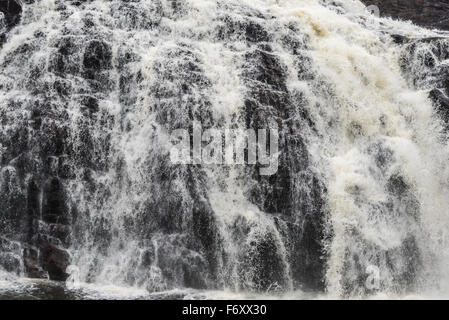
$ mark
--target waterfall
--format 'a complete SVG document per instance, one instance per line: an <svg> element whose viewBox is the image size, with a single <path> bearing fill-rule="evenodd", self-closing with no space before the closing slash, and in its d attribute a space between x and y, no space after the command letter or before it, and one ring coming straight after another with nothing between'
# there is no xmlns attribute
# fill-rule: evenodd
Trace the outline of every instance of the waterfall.
<svg viewBox="0 0 449 320"><path fill-rule="evenodd" d="M291 0L30 0L22 2L21 22L7 32L0 53L0 272L21 277L45 278L76 283L133 287L153 292L187 288L282 295L294 291L320 293L333 297L403 296L407 294L432 295L448 293L449 277L446 266L449 259L449 183L447 125L443 105L448 100L448 34L373 15L359 1ZM195 123L224 134L226 130L278 130L278 171L268 175L261 174L261 164L185 164L172 162L173 133L181 129L195 137Z"/></svg>

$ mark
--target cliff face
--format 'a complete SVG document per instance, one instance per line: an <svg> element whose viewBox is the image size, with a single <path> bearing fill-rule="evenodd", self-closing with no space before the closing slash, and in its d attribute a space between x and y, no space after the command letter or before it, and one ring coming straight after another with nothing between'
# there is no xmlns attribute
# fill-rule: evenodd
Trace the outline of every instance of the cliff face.
<svg viewBox="0 0 449 320"><path fill-rule="evenodd" d="M428 0L362 0L363 3L367 5L376 5L379 7L381 15L406 20L410 20L417 24L427 27L449 30L449 0L440 1Z"/></svg>

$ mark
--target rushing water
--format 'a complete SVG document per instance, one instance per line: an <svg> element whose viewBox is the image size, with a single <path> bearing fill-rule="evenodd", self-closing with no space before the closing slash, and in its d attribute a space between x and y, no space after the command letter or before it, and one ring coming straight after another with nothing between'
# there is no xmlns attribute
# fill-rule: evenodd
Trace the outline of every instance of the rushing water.
<svg viewBox="0 0 449 320"><path fill-rule="evenodd" d="M428 94L442 81L434 71L447 65L448 54L435 54L436 49L448 50L447 34L370 15L359 1L278 0L196 0L76 1L38 0L24 2L21 23L10 31L0 51L0 263L6 271L0 274L0 298L212 298L409 297L444 296L449 290L449 234L449 183L447 130ZM273 176L259 175L259 165L181 165L170 162L171 132L176 129L191 129L195 120L207 128L265 129L279 126L279 169ZM68 283L25 279L30 272ZM390 35L396 34L412 39L413 44L400 44Z"/></svg>

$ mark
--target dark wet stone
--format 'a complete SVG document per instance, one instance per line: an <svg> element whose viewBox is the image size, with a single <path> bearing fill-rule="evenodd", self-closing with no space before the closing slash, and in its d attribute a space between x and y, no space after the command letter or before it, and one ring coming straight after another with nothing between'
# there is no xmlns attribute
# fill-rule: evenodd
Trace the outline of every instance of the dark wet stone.
<svg viewBox="0 0 449 320"><path fill-rule="evenodd" d="M267 292L282 291L287 287L287 282L288 276L286 270L287 265L284 262L279 246L279 242L273 233L260 234L260 238L250 239L246 246L242 260L242 264L239 271L240 277L240 282L245 289Z"/></svg>
<svg viewBox="0 0 449 320"><path fill-rule="evenodd" d="M438 89L434 89L430 91L429 96L436 106L438 114L440 115L446 125L449 127L449 98L442 90Z"/></svg>
<svg viewBox="0 0 449 320"><path fill-rule="evenodd" d="M391 36L393 40L396 44L401 44L401 45L406 43L410 41L411 40L407 37L402 35L396 34L392 34Z"/></svg>
<svg viewBox="0 0 449 320"><path fill-rule="evenodd" d="M166 283L170 286L177 285L181 285L193 288L202 289L209 287L208 286L209 275L208 264L204 257L196 252L185 247L187 238L184 236L180 236L173 235L158 240L159 249L157 253L159 260L157 267L159 267Z"/></svg>
<svg viewBox="0 0 449 320"><path fill-rule="evenodd" d="M111 50L110 45L103 41L99 40L92 40L86 46L83 60L83 64L86 69L90 69L92 70L99 71L111 68L112 54Z"/></svg>
<svg viewBox="0 0 449 320"><path fill-rule="evenodd" d="M24 264L25 270L27 277L31 278L42 279L48 279L48 273L39 266L38 262L31 260L27 258L24 258Z"/></svg>
<svg viewBox="0 0 449 320"><path fill-rule="evenodd" d="M68 278L68 274L66 272L67 267L70 263L70 256L67 251L52 244L48 243L39 248L41 254L40 258L40 262L44 270L47 271L51 280L64 281Z"/></svg>
<svg viewBox="0 0 449 320"><path fill-rule="evenodd" d="M217 35L220 39L241 38L250 43L267 42L271 38L269 34L264 28L261 23L258 22L257 19L250 17L246 17L235 15L227 15L220 18L222 22L217 31Z"/></svg>
<svg viewBox="0 0 449 320"><path fill-rule="evenodd" d="M55 53L50 58L49 70L56 73L60 74L63 76L70 74L77 74L80 70L80 60L78 52L79 51L79 47L74 38L70 37L62 37L55 45L57 49Z"/></svg>
<svg viewBox="0 0 449 320"><path fill-rule="evenodd" d="M27 230L26 197L20 183L20 178L18 175L17 171L11 168L4 168L0 172L0 225L2 228L2 236L8 237L10 240L23 241L26 235L23 230Z"/></svg>
<svg viewBox="0 0 449 320"><path fill-rule="evenodd" d="M4 16L4 21L0 21L0 47L5 40L6 32L19 23L21 18L22 8L19 1L13 0L2 0L0 3L0 12L2 12Z"/></svg>
<svg viewBox="0 0 449 320"><path fill-rule="evenodd" d="M449 57L449 42L447 38L437 37L428 37L430 38L415 39L404 45L401 57L401 66L404 73L411 83L419 89L425 90L429 90L429 98L434 103L434 107L437 113L441 118L446 131L449 127L449 68L445 62Z"/></svg>
<svg viewBox="0 0 449 320"><path fill-rule="evenodd" d="M160 0L154 0L150 2L132 1L122 1L118 6L116 10L115 9L112 15L118 17L122 28L129 29L140 29L149 30L159 25L164 13L163 6Z"/></svg>
<svg viewBox="0 0 449 320"><path fill-rule="evenodd" d="M54 177L49 179L45 184L44 189L42 208L42 218L45 222L54 223L61 223L66 224L68 223L67 210L64 190L62 184L59 179Z"/></svg>
<svg viewBox="0 0 449 320"><path fill-rule="evenodd" d="M49 224L48 234L53 237L59 239L64 246L65 247L69 247L71 239L70 237L71 235L71 227L67 225L57 223L55 224Z"/></svg>
<svg viewBox="0 0 449 320"><path fill-rule="evenodd" d="M80 5L93 1L91 0L72 0L70 1L72 5L76 6L80 6Z"/></svg>
<svg viewBox="0 0 449 320"><path fill-rule="evenodd" d="M409 187L405 182L402 176L397 175L392 175L388 181L387 185L388 191L400 197L404 195L409 189Z"/></svg>
<svg viewBox="0 0 449 320"><path fill-rule="evenodd" d="M449 17L448 19L449 3L446 1L424 0L361 0L366 5L377 5L379 8L381 16L387 16L404 20L410 20L419 25L431 28L436 28L445 30L449 30Z"/></svg>
<svg viewBox="0 0 449 320"><path fill-rule="evenodd" d="M83 111L89 113L87 114L92 114L98 112L99 108L98 100L94 97L90 96L85 96L81 98L82 109Z"/></svg>
<svg viewBox="0 0 449 320"><path fill-rule="evenodd" d="M34 248L29 247L24 249L24 257L23 259L25 271L28 277L33 278L44 279L48 279L48 273L44 270L41 267L39 263L38 252L38 250Z"/></svg>
<svg viewBox="0 0 449 320"><path fill-rule="evenodd" d="M16 272L21 269L20 268L21 262L21 257L8 252L0 252L0 266L4 269L9 272Z"/></svg>
<svg viewBox="0 0 449 320"><path fill-rule="evenodd" d="M259 44L255 49L247 53L245 58L248 68L244 71L245 81L250 89L245 104L245 116L247 128L270 128L272 124L276 124L279 130L279 150L282 150L277 171L272 176L263 176L259 174L260 165L255 165L253 177L258 183L250 190L250 200L263 211L275 215L278 220L277 227L289 253L288 261L291 269L294 286L306 290L324 290L325 257L324 259L325 229L324 221L326 214L324 208L326 191L318 179L308 172L309 160L308 151L301 134L301 129L307 120L307 116L301 104L294 104L292 94L287 90L285 69L279 58L268 44ZM274 265L272 270L267 266L261 266L250 282L255 281L257 287L267 289L277 282L279 287L275 290L281 290L287 283L279 278L284 267L271 259ZM302 44L283 39L288 50L299 52ZM267 242L260 247L260 255L270 255L270 246ZM305 72L308 59L299 62L304 64ZM274 280L260 280L265 276ZM300 187L303 183L308 187Z"/></svg>
<svg viewBox="0 0 449 320"><path fill-rule="evenodd" d="M27 210L28 208L27 231L26 229L27 236L27 240L29 243L38 229L37 225L37 221L39 218L40 214L39 210L40 206L39 196L40 198L40 189L35 181L32 178L29 183L28 190L27 195L28 193Z"/></svg>

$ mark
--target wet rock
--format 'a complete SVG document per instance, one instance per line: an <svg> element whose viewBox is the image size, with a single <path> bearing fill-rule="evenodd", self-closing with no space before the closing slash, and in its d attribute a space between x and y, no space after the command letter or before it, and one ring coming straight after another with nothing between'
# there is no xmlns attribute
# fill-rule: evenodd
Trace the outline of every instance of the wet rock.
<svg viewBox="0 0 449 320"><path fill-rule="evenodd" d="M396 34L392 34L391 36L393 40L396 44L400 44L401 45L406 43L410 41L411 40L407 37L402 35Z"/></svg>
<svg viewBox="0 0 449 320"><path fill-rule="evenodd" d="M118 20L120 27L130 30L135 29L140 29L149 30L159 25L160 22L163 16L163 6L160 0L154 0L152 1L123 1L119 2L117 7L113 9L112 15Z"/></svg>
<svg viewBox="0 0 449 320"><path fill-rule="evenodd" d="M207 266L212 277L216 277L218 272L219 257L222 249L221 246L221 240L218 229L216 218L214 217L212 208L208 204L201 201L200 199L196 198L197 202L193 209L193 227L194 239L198 239L201 246L195 246L198 251L204 253L208 263Z"/></svg>
<svg viewBox="0 0 449 320"><path fill-rule="evenodd" d="M26 198L20 182L20 178L17 171L12 167L4 167L0 172L0 225L2 228L2 236L9 238L11 240L22 241L26 236L23 231L27 229L26 202Z"/></svg>
<svg viewBox="0 0 449 320"><path fill-rule="evenodd" d="M186 242L180 236L172 235L158 240L159 247L157 254L159 261L157 267L159 267L166 282L171 286L182 285L192 288L203 289L208 287L209 274L208 267L208 262L198 253L185 247Z"/></svg>
<svg viewBox="0 0 449 320"><path fill-rule="evenodd" d="M296 188L294 192L298 192L299 203L296 201L290 202L291 210L298 214L278 214L274 216L275 225L286 247L286 252L289 253L287 258L290 266L293 283L295 287L298 287L305 291L320 291L325 289L325 277L326 267L325 262L327 258L325 250L328 235L324 228L327 214L325 208L325 201L323 196L327 191L319 180L312 176L302 175L301 180L311 186L312 193L310 194L300 188Z"/></svg>
<svg viewBox="0 0 449 320"><path fill-rule="evenodd" d="M98 100L94 97L90 96L83 96L81 100L82 107L82 111L88 114L93 114L97 112L98 112L99 108Z"/></svg>
<svg viewBox="0 0 449 320"><path fill-rule="evenodd" d="M389 289L394 291L399 294L406 294L412 292L417 287L416 277L422 269L422 262L416 240L413 236L408 237L395 247L386 250L362 237L357 231L353 230L349 231L356 240L360 247L364 251L354 252L347 251L344 258L344 265L342 268L342 274L341 285L344 297L358 296L360 297L372 295L379 291L385 290L388 283L393 279L395 280ZM367 267L374 267L383 271L379 275L378 286L371 287L366 285L369 275Z"/></svg>
<svg viewBox="0 0 449 320"><path fill-rule="evenodd" d="M257 20L257 18L245 16L240 16L235 14L233 15L225 15L219 19L223 22L220 26L217 31L217 35L220 39L224 39L235 38L233 39L241 38L248 42L253 43L266 42L270 40L270 35L264 28Z"/></svg>
<svg viewBox="0 0 449 320"><path fill-rule="evenodd" d="M25 270L27 277L31 278L40 279L49 279L48 272L42 269L37 261L27 258L23 258Z"/></svg>
<svg viewBox="0 0 449 320"><path fill-rule="evenodd" d="M0 236L0 249L3 251L20 252L21 248L20 243L15 241L12 241L2 236Z"/></svg>
<svg viewBox="0 0 449 320"><path fill-rule="evenodd" d="M21 255L22 247L19 242L13 241L7 238L2 236L0 239L0 268L1 268L9 272L13 272L19 274L21 270L22 262Z"/></svg>
<svg viewBox="0 0 449 320"><path fill-rule="evenodd" d="M245 289L267 292L282 291L288 288L288 282L287 265L282 255L282 251L279 247L280 243L273 232L269 232L254 235L250 235L245 246L239 273L244 290Z"/></svg>
<svg viewBox="0 0 449 320"><path fill-rule="evenodd" d="M38 232L37 222L40 217L40 202L39 198L40 190L36 182L32 178L29 183L28 190L27 195L28 193L27 210L28 214L27 225L27 231L26 229L27 237L27 241L30 242L34 235Z"/></svg>
<svg viewBox="0 0 449 320"><path fill-rule="evenodd" d="M280 64L279 59L276 55L272 53L272 49L267 45L260 45L258 48L247 54L245 60L248 64L248 65L252 66L246 74L247 78L270 86L277 89L285 91L286 86L285 83L285 75L283 66Z"/></svg>
<svg viewBox="0 0 449 320"><path fill-rule="evenodd" d="M79 46L77 43L75 38L69 37L63 37L58 41L56 42L55 47L57 48L55 53L51 57L49 66L49 70L53 72L57 73L64 77L70 74L74 75L80 73L80 61Z"/></svg>
<svg viewBox="0 0 449 320"><path fill-rule="evenodd" d="M436 104L438 114L440 115L446 125L449 127L449 97L440 89L434 89L430 91L429 95L430 99Z"/></svg>
<svg viewBox="0 0 449 320"><path fill-rule="evenodd" d="M59 224L61 223L58 223L54 224L49 224L48 229L48 235L57 239L65 246L63 247L67 247L70 245L71 237L70 239L71 233L71 228L69 225Z"/></svg>
<svg viewBox="0 0 449 320"><path fill-rule="evenodd" d="M387 187L389 191L399 197L403 196L409 191L409 187L405 182L402 176L398 175L394 175L389 178L389 179L387 183Z"/></svg>
<svg viewBox="0 0 449 320"><path fill-rule="evenodd" d="M419 89L428 91L430 100L433 102L438 115L440 116L446 129L449 128L449 68L447 64L447 59L449 59L449 39L441 37L429 37L420 39L412 39L403 46L401 57L401 66L406 77L412 85Z"/></svg>
<svg viewBox="0 0 449 320"><path fill-rule="evenodd" d="M18 23L21 15L22 9L19 2L15 0L5 0L0 2L0 10L4 15L6 21L6 25L10 27Z"/></svg>
<svg viewBox="0 0 449 320"><path fill-rule="evenodd" d="M14 0L2 0L0 3L0 47L5 40L6 32L10 30L13 26L17 25L20 21L22 10L22 8L19 1Z"/></svg>
<svg viewBox="0 0 449 320"><path fill-rule="evenodd" d="M70 276L65 272L67 268L70 263L70 257L69 253L65 250L52 244L48 243L40 247L40 262L44 270L47 271L51 280L64 281Z"/></svg>
<svg viewBox="0 0 449 320"><path fill-rule="evenodd" d="M103 41L99 40L92 40L86 46L83 60L83 64L85 68L90 70L99 71L111 68L112 54L111 50L110 45Z"/></svg>
<svg viewBox="0 0 449 320"><path fill-rule="evenodd" d="M431 28L436 28L445 30L449 30L449 17L448 19L449 3L446 1L422 0L361 0L366 5L377 5L379 8L381 16L387 16L395 18L399 18L405 20L410 20L419 25Z"/></svg>
<svg viewBox="0 0 449 320"><path fill-rule="evenodd" d="M49 179L46 183L44 187L44 191L42 209L42 219L46 222L53 223L57 223L68 224L68 218L67 209L65 201L65 197L63 187L59 179L54 177Z"/></svg>
<svg viewBox="0 0 449 320"><path fill-rule="evenodd" d="M39 252L37 248L29 246L24 247L23 259L26 275L31 278L48 279L48 273L44 270L42 268L39 263Z"/></svg>
<svg viewBox="0 0 449 320"><path fill-rule="evenodd" d="M9 272L17 272L20 270L21 262L21 257L14 254L10 252L0 252L0 267Z"/></svg>
<svg viewBox="0 0 449 320"><path fill-rule="evenodd" d="M207 89L211 87L211 82L205 75L201 65L201 61L191 49L185 45L180 44L174 47L161 48L160 58L155 61L153 68L154 72L158 75L158 79L150 89L154 94L155 102L153 107L156 112L156 120L163 125L169 130L180 128L190 128L194 120L201 122L204 127L212 127L213 118L211 110L210 98L207 94Z"/></svg>
<svg viewBox="0 0 449 320"><path fill-rule="evenodd" d="M93 1L91 0L72 0L70 1L72 5L76 6L80 6L80 5Z"/></svg>
<svg viewBox="0 0 449 320"><path fill-rule="evenodd" d="M258 182L250 191L250 200L264 212L276 215L277 228L290 254L287 258L291 268L293 284L304 290L323 290L325 286L324 281L325 266L324 249L325 241L324 221L326 214L324 207L324 196L326 191L321 182L309 172L309 157L307 148L302 137L302 128L310 123L302 105L303 101L287 90L285 69L279 58L268 44L258 44L255 49L245 55L245 66L248 66L244 73L245 81L249 90L245 104L245 118L247 128L271 128L274 124L279 130L279 150L282 150L276 172L270 176L260 176L259 171L260 165L254 166L253 178ZM283 259L272 257L271 262L275 265L267 266L260 266L249 282L257 287L268 289L276 283L277 290L285 289L287 282L281 275L284 267L279 261ZM299 62L303 64L304 72L300 77L307 77L307 59L301 60L300 50L304 44L292 42L285 37L284 42L287 49L296 52ZM271 255L272 243L261 243L260 250L256 249L255 259ZM264 275L268 278L273 280L263 280Z"/></svg>
<svg viewBox="0 0 449 320"><path fill-rule="evenodd" d="M188 9L188 5L186 1L187 0L174 0L169 2L168 1L168 5L164 7L164 11L163 13L164 17L169 17L173 19L178 19L184 16Z"/></svg>

